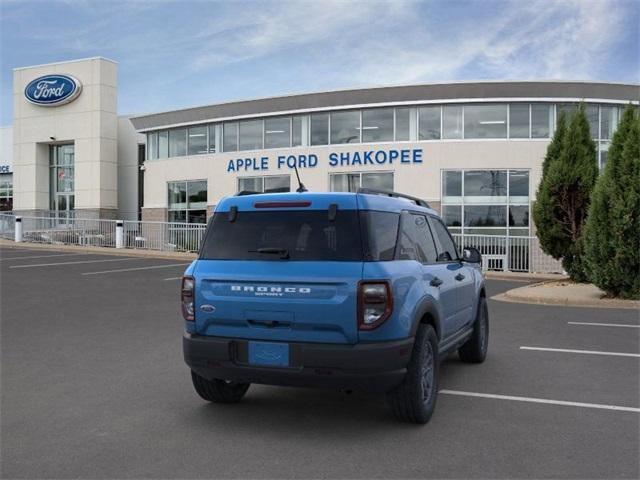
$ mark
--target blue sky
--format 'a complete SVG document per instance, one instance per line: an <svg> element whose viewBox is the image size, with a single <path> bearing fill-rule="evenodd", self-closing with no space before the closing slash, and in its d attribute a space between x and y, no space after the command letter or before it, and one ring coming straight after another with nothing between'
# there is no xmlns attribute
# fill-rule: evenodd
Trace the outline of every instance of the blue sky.
<svg viewBox="0 0 640 480"><path fill-rule="evenodd" d="M11 124L12 112L11 86L12 68L101 55L119 62L119 113L144 113L247 98L354 87L483 79L575 79L638 82L640 74L640 0L617 0L409 1L235 1L231 2L197 1L0 0L1 125Z"/></svg>

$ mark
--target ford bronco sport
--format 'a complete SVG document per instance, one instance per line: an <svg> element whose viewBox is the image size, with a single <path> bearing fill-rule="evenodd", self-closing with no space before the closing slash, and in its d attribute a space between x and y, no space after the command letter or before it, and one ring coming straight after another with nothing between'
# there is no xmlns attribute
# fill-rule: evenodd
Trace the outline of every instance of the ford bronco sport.
<svg viewBox="0 0 640 480"><path fill-rule="evenodd" d="M463 361L479 363L486 358L488 338L488 314L480 254L476 249L465 249L461 258L452 237L438 215L422 200L387 191L360 190L356 193L283 193L242 195L224 198L218 205L208 227L198 258L188 267L182 280L181 301L186 330L183 339L184 359L189 366L195 391L205 400L226 403L239 402L252 383L276 385L325 387L386 393L391 410L399 420L426 424L434 410L438 389L438 362L455 349Z"/></svg>

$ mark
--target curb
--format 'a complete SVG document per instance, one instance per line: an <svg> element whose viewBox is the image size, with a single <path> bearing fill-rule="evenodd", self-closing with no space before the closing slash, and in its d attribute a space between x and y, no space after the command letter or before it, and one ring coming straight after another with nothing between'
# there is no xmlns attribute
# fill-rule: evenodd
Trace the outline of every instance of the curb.
<svg viewBox="0 0 640 480"><path fill-rule="evenodd" d="M513 289L508 291L491 297L491 299L504 302L515 303L539 305L591 308L616 309L625 309L640 310L640 301L616 299L603 299L595 300L587 298L571 298L567 296L554 298L554 297L526 294L520 293L525 290L530 291L532 287L543 284L548 282L539 282L539 283Z"/></svg>
<svg viewBox="0 0 640 480"><path fill-rule="evenodd" d="M166 252L150 250L128 249L127 248L119 249L108 247L94 247L71 245L41 244L29 243L17 243L4 239L0 239L0 246L18 249L25 249L49 251L64 251L91 254L96 254L145 258L175 259L188 260L194 260L198 257L196 253L184 252Z"/></svg>

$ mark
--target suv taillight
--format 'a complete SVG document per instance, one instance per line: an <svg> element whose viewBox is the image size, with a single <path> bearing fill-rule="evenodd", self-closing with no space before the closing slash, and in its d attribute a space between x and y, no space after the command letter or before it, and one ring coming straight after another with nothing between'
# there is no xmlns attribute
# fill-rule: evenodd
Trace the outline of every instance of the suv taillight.
<svg viewBox="0 0 640 480"><path fill-rule="evenodd" d="M195 279L190 276L185 276L182 278L181 291L181 302L182 312L183 316L186 321L194 321L194 314L195 308L194 304L195 290Z"/></svg>
<svg viewBox="0 0 640 480"><path fill-rule="evenodd" d="M393 302L390 285L387 281L368 281L364 282L360 282L358 288L358 328L361 330L373 330L379 326L390 317L393 307Z"/></svg>

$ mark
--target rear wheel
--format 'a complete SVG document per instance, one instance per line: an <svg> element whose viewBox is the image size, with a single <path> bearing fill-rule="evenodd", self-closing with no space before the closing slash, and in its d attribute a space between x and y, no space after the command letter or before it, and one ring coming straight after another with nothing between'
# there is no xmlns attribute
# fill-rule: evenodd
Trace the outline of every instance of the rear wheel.
<svg viewBox="0 0 640 480"><path fill-rule="evenodd" d="M486 358L488 348L489 328L489 319L487 303L485 298L481 296L479 305L472 335L458 350L459 357L463 362L472 363L482 363Z"/></svg>
<svg viewBox="0 0 640 480"><path fill-rule="evenodd" d="M195 389L199 396L205 400L217 403L236 403L240 401L248 390L250 383L239 383L216 379L208 380L191 371L192 382Z"/></svg>
<svg viewBox="0 0 640 480"><path fill-rule="evenodd" d="M402 383L393 390L387 393L387 400L396 418L400 421L423 424L429 421L434 411L437 397L438 345L436 333L431 325L420 325L416 337L411 358L407 369L407 373Z"/></svg>

